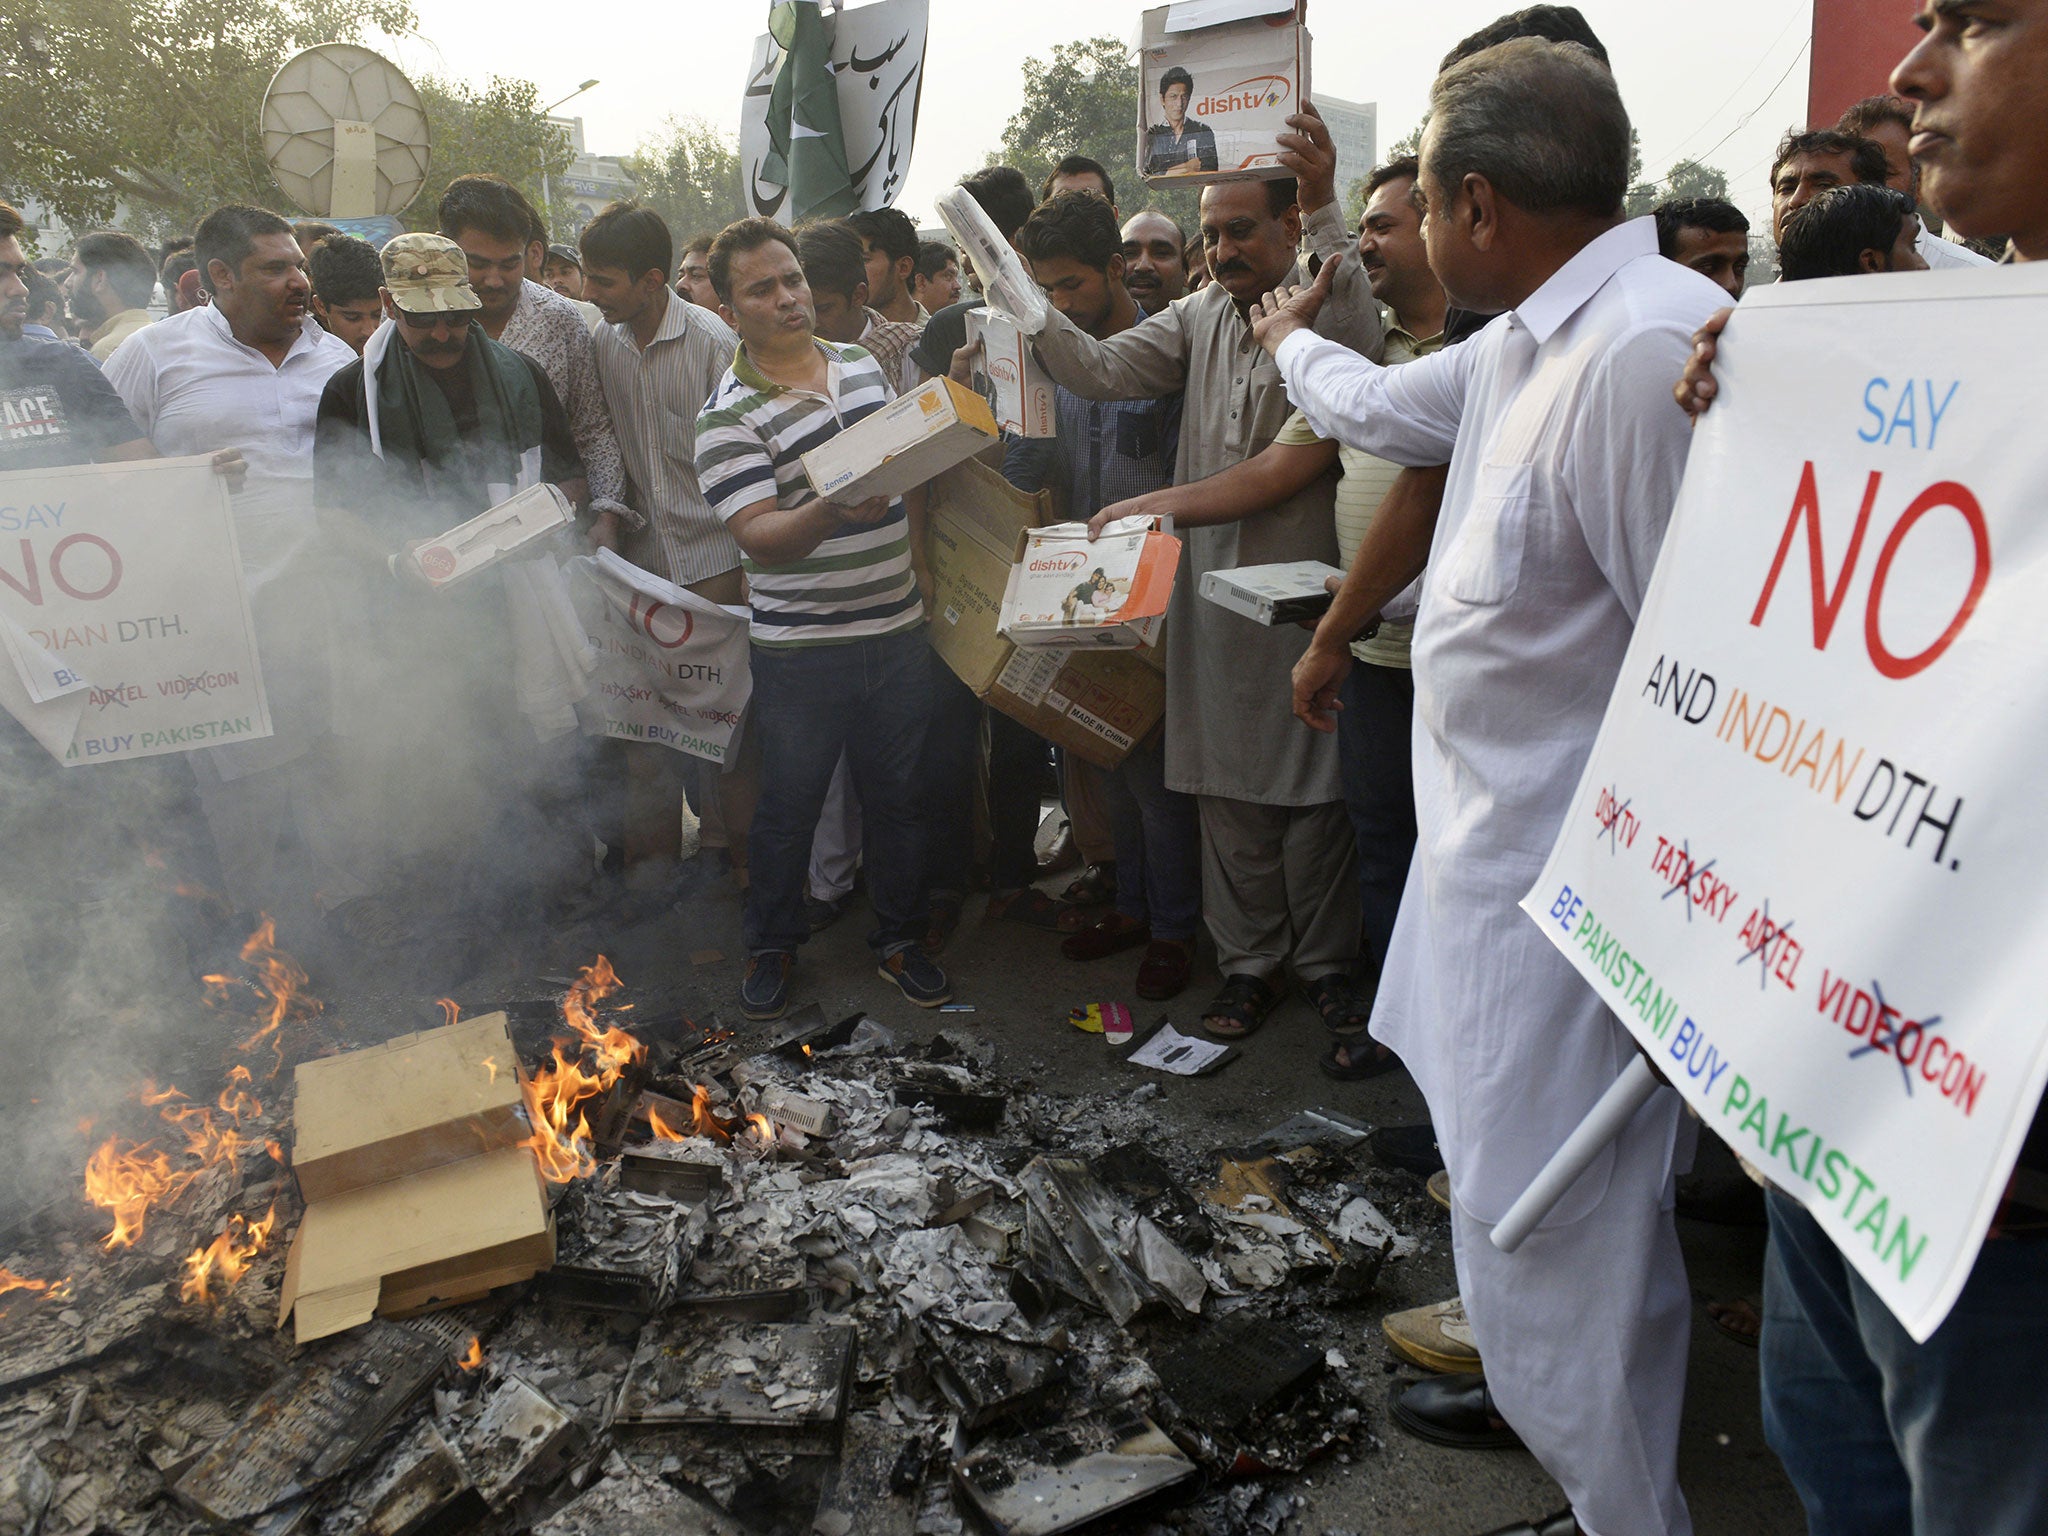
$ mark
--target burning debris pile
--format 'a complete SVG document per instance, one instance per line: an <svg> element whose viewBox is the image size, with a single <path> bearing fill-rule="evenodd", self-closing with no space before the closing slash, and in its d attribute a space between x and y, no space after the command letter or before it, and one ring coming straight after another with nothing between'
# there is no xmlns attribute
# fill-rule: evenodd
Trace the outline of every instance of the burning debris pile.
<svg viewBox="0 0 2048 1536"><path fill-rule="evenodd" d="M294 1123L282 1115L288 1025L318 1018L297 973L257 937L244 979L210 983L259 1005L214 1097L144 1086L128 1117L149 1134L108 1137L85 1169L85 1202L50 1207L0 1240L0 1533L247 1531L265 1536L682 1533L1057 1533L1080 1528L1219 1536L1280 1531L1296 1502L1276 1480L1332 1450L1366 1445L1355 1375L1323 1341L1331 1313L1370 1293L1382 1266L1413 1247L1382 1212L1414 1199L1413 1180L1369 1166L1364 1126L1312 1113L1222 1152L1177 1146L1140 1089L1063 1099L1005 1079L991 1046L959 1031L907 1048L871 1019L810 1016L744 1033L621 1002L621 983L601 958L545 1017L526 1003L405 1038L298 1063ZM519 1168L534 1228L507 1235L488 1166Z"/></svg>

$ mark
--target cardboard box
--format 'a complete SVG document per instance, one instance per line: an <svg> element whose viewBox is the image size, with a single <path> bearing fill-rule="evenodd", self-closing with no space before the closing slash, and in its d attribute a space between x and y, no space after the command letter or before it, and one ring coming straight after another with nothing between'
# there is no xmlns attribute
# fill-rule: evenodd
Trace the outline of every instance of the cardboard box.
<svg viewBox="0 0 2048 1536"><path fill-rule="evenodd" d="M982 371L975 381L989 403L1000 429L1028 438L1048 438L1056 435L1056 402L1053 382L1040 365L1025 334L1012 317L987 307L966 312L966 333L969 343L979 340L983 347Z"/></svg>
<svg viewBox="0 0 2048 1536"><path fill-rule="evenodd" d="M999 627L1005 637L1022 648L1129 648L1156 643L1171 596L1181 551L1180 540L1158 531L1152 519L1122 519L1106 527L1099 539L1089 540L1085 523L1063 523L1019 533L1004 596Z"/></svg>
<svg viewBox="0 0 2048 1536"><path fill-rule="evenodd" d="M532 1135L524 1110L521 1066L502 1011L338 1055L303 1062L295 1070L293 1169L308 1204L520 1143Z"/></svg>
<svg viewBox="0 0 2048 1536"><path fill-rule="evenodd" d="M1342 580L1344 571L1322 561L1306 560L1211 571L1202 575L1198 591L1201 598L1267 626L1318 619L1332 604L1335 596L1324 584L1331 575Z"/></svg>
<svg viewBox="0 0 2048 1536"><path fill-rule="evenodd" d="M1278 178L1293 174L1279 162L1278 134L1290 131L1285 122L1310 95L1310 37L1302 23L1306 0L1185 0L1144 12L1140 31L1137 166L1146 181L1196 185L1243 177ZM1162 90L1171 74L1182 114L1177 131Z"/></svg>
<svg viewBox="0 0 2048 1536"><path fill-rule="evenodd" d="M554 1262L554 1227L534 1155L525 1147L510 1146L309 1204L288 1252L277 1321L294 1320L296 1341L303 1343L367 1322L377 1311L393 1317L473 1300L497 1286L525 1280Z"/></svg>
<svg viewBox="0 0 2048 1536"><path fill-rule="evenodd" d="M821 498L848 506L879 496L899 496L983 449L998 438L997 426L986 400L946 378L932 379L802 456L812 487Z"/></svg>
<svg viewBox="0 0 2048 1536"><path fill-rule="evenodd" d="M457 584L505 559L573 521L574 507L555 485L536 484L416 549L412 557L423 575L436 589Z"/></svg>
<svg viewBox="0 0 2048 1536"><path fill-rule="evenodd" d="M985 466L971 461L948 471L933 483L927 555L934 580L934 615L929 629L934 649L957 676L992 707L1098 767L1113 768L1155 727L1165 711L1165 680L1157 650L1020 650L998 630L1002 598L1019 535L1048 521L1050 494L1026 496Z"/></svg>

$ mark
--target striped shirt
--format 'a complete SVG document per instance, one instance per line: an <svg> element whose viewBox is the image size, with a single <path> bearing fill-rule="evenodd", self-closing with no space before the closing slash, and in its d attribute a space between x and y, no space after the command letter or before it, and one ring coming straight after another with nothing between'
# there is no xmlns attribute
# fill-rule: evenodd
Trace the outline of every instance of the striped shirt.
<svg viewBox="0 0 2048 1536"><path fill-rule="evenodd" d="M861 347L817 341L828 361L826 394L770 383L740 349L696 425L696 462L705 497L722 519L772 497L778 509L791 509L815 498L800 457L890 402L893 392L876 363ZM767 566L745 556L754 645L790 649L892 634L922 624L922 605L912 572L908 518L898 499L880 524L837 528L800 561Z"/></svg>
<svg viewBox="0 0 2048 1536"><path fill-rule="evenodd" d="M652 342L642 351L627 324L602 325L593 335L597 376L622 456L633 502L646 516L646 526L629 532L623 553L636 564L679 585L689 586L730 571L742 561L738 545L706 500L699 482L693 433L699 414L719 383L739 342L716 313L672 297Z"/></svg>
<svg viewBox="0 0 2048 1536"><path fill-rule="evenodd" d="M595 375L590 337L579 313L564 297L529 279L522 282L521 295L498 341L541 365L567 413L590 493L590 514L617 513L630 523L636 519L621 499L625 471Z"/></svg>

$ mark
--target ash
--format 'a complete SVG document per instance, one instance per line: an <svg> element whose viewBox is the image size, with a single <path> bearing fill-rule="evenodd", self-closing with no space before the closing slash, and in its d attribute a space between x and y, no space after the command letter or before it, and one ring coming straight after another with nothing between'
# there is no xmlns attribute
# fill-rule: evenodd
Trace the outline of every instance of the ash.
<svg viewBox="0 0 2048 1536"><path fill-rule="evenodd" d="M284 1253L301 1208L289 1173L261 1152L210 1169L156 1209L134 1247L105 1250L105 1213L61 1201L0 1234L11 1275L69 1277L59 1291L0 1296L0 1532L426 1536L651 1532L834 1536L1074 1529L1165 1536L1272 1536L1297 1528L1295 1483L1321 1457L1371 1454L1360 1375L1322 1342L1436 1220L1412 1176L1374 1166L1362 1125L1309 1115L1240 1146L1188 1146L1154 1111L1148 1085L1067 1098L1009 1079L988 1043L958 1030L906 1048L870 1019L757 1036L683 1022L649 1043L648 1102L703 1105L684 1140L654 1140L644 1113L592 1175L556 1191L557 1267L462 1310L369 1325L296 1349L276 1326ZM252 1222L275 1206L279 1234L238 1281L201 1302L181 1297L181 1258L238 1213ZM239 1127L253 1145L291 1139L283 1089L268 1113ZM1020 1523L1011 1504L1024 1489L1057 1485L1061 1494ZM521 1037L522 1055L539 1062L546 1042ZM649 1010L610 1019L644 1032Z"/></svg>

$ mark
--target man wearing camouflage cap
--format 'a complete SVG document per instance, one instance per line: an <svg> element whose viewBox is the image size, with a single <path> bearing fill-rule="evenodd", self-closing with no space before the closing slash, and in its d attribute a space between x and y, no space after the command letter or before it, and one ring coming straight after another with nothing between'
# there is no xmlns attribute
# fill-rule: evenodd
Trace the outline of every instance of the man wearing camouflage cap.
<svg viewBox="0 0 2048 1536"><path fill-rule="evenodd" d="M387 941L420 940L422 957L458 976L471 949L515 912L533 914L577 879L576 816L562 812L579 678L569 681L547 645L550 607L565 604L554 556L545 547L436 591L411 556L415 548L538 483L554 484L580 510L589 494L566 414L541 365L490 339L474 321L480 306L461 247L443 236L422 233L398 236L382 250L384 320L357 360L330 379L319 406L314 453L315 500L324 528L358 580L354 619L343 627L343 723L376 772L387 891L427 892L442 926L402 923Z"/></svg>

